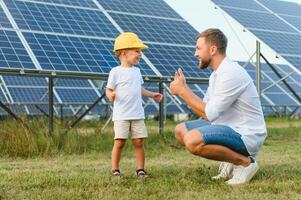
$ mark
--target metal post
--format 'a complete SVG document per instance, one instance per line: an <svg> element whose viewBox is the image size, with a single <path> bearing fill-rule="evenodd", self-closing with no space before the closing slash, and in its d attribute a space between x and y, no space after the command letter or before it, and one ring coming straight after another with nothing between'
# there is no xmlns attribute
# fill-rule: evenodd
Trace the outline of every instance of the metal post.
<svg viewBox="0 0 301 200"><path fill-rule="evenodd" d="M63 123L63 104L60 104L60 119L62 125Z"/></svg>
<svg viewBox="0 0 301 200"><path fill-rule="evenodd" d="M261 97L261 70L260 55L261 54L260 51L260 42L258 41L256 41L256 86L259 97L260 99Z"/></svg>
<svg viewBox="0 0 301 200"><path fill-rule="evenodd" d="M162 100L159 104L159 133L162 134L163 134L164 130L164 101ZM163 94L164 93L164 89L163 82L161 81L159 81L159 93Z"/></svg>
<svg viewBox="0 0 301 200"><path fill-rule="evenodd" d="M49 120L48 124L49 134L51 136L53 132L53 78L54 77L50 76L48 78L48 86L49 94L48 92L49 98Z"/></svg>

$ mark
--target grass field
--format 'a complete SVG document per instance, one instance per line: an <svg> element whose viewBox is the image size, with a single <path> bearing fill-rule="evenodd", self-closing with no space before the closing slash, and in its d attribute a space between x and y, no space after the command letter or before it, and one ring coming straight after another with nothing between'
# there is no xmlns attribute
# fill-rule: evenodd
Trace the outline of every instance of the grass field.
<svg viewBox="0 0 301 200"><path fill-rule="evenodd" d="M267 119L269 135L258 157L260 169L250 184L237 187L230 187L222 181L214 181L209 178L216 174L218 166L217 162L207 160L190 154L175 141L172 133L175 123L168 121L166 125L164 135L159 135L157 122L147 121L149 136L145 143L146 155L146 168L152 176L144 179L135 177L135 162L132 145L128 142L124 150L121 162L121 169L124 174L123 178L114 178L110 176L110 156L112 144L112 128L108 127L103 133L99 131L101 126L100 122L85 122L78 128L67 133L60 126L56 127L54 135L50 138L46 135L47 129L45 120L31 120L27 123L30 130L9 120L0 121L0 199L132 199L222 199L288 199L301 200L301 120L275 119Z"/></svg>

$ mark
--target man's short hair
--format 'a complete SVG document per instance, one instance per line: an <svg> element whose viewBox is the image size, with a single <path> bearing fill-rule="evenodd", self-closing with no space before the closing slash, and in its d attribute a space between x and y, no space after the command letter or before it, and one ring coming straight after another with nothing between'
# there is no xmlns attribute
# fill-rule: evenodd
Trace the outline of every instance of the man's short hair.
<svg viewBox="0 0 301 200"><path fill-rule="evenodd" d="M197 39L201 37L204 37L207 44L215 45L220 53L225 54L226 52L227 45L228 41L227 38L221 30L215 28L211 28L204 31L198 35Z"/></svg>

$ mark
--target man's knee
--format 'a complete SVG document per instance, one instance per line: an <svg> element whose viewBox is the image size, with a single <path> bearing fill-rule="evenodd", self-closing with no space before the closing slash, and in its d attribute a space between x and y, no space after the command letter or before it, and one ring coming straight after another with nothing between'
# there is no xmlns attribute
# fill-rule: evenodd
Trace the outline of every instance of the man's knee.
<svg viewBox="0 0 301 200"><path fill-rule="evenodd" d="M198 130L195 129L188 132L185 135L183 139L184 141L184 143L187 149L188 150L193 154L200 154L202 150L202 148L205 144L203 138L201 134Z"/></svg>
<svg viewBox="0 0 301 200"><path fill-rule="evenodd" d="M175 131L174 132L175 136L178 140L178 138L183 138L184 133L187 132L186 126L185 123L181 123L179 124L175 127Z"/></svg>

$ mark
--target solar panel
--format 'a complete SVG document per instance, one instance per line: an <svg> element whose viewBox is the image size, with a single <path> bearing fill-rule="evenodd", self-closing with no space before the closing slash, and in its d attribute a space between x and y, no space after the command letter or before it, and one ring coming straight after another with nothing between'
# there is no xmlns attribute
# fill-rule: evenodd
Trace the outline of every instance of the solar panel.
<svg viewBox="0 0 301 200"><path fill-rule="evenodd" d="M53 5L34 3L30 2L5 0L5 2L8 8L17 24L20 29L29 30L39 31L60 33L81 35L85 35L101 37L115 37L119 33L113 25L104 15L100 10L84 9L68 7Z"/></svg>
<svg viewBox="0 0 301 200"><path fill-rule="evenodd" d="M213 0L213 2L220 6L225 7L230 7L241 8L247 10L247 9L254 10L263 11L267 11L264 8L252 0L220 0Z"/></svg>
<svg viewBox="0 0 301 200"><path fill-rule="evenodd" d="M0 30L0 44L1 42L0 51L0 68L18 68L35 69L35 67L28 54L16 33L16 32L12 31L8 31Z"/></svg>
<svg viewBox="0 0 301 200"><path fill-rule="evenodd" d="M301 55L301 47L300 49L301 41L301 35L299 34L289 34L272 32L258 31L254 31L255 34L261 39L271 46L272 48L277 49L277 52L281 54L288 54L297 55Z"/></svg>
<svg viewBox="0 0 301 200"><path fill-rule="evenodd" d="M280 0L259 0L259 2L270 9L274 12L280 14L285 14L290 15L301 16L301 7L299 4L292 2Z"/></svg>
<svg viewBox="0 0 301 200"><path fill-rule="evenodd" d="M73 104L78 103L87 104L92 103L98 99L98 97L95 91L92 89L83 88L79 89L73 88L74 89L66 88L56 88L56 90L62 101L65 103Z"/></svg>
<svg viewBox="0 0 301 200"><path fill-rule="evenodd" d="M140 1L134 0L126 0L128 1L120 0L98 0L98 1L104 8L105 9L111 11L115 11L140 14L160 17L177 18L181 18L178 14L167 5L164 1L160 0L151 0L153 1L145 0L138 0Z"/></svg>
<svg viewBox="0 0 301 200"><path fill-rule="evenodd" d="M168 43L190 45L195 45L195 39L198 34L198 32L193 28L187 22L183 20L174 20L157 18L137 16L124 14L120 14L110 13L113 18L120 26L124 31L132 31L136 33L140 36L142 40L147 41L153 42Z"/></svg>
<svg viewBox="0 0 301 200"><path fill-rule="evenodd" d="M7 17L3 11L2 7L0 7L0 28L12 28L12 26L9 21Z"/></svg>
<svg viewBox="0 0 301 200"><path fill-rule="evenodd" d="M113 41L75 37L68 36L54 35L45 34L29 33L25 32L24 35L40 64L43 70L47 70L66 71L88 72L109 73L111 68L119 65L117 59L112 52L113 46ZM149 67L143 63L142 64L141 71L145 74L154 74L153 70Z"/></svg>
<svg viewBox="0 0 301 200"><path fill-rule="evenodd" d="M96 7L95 3L91 0L32 0L38 2L42 2L58 4L68 5L72 6L83 7L94 8Z"/></svg>
<svg viewBox="0 0 301 200"><path fill-rule="evenodd" d="M178 68L183 68L185 73L186 77L200 77L205 78L210 76L210 70L201 71L198 66L199 63L197 59L193 57L195 49L191 47L171 46L167 45L149 44L149 51L145 51L145 54L153 64L163 76L173 76Z"/></svg>
<svg viewBox="0 0 301 200"><path fill-rule="evenodd" d="M256 29L270 30L277 31L289 32L293 32L297 33L297 31L290 27L284 22L271 13L265 12L260 12L253 10L244 10L229 8L225 7L224 10L237 20L241 22L245 27L251 29L249 30ZM254 15L256 15L256 20L254 20Z"/></svg>
<svg viewBox="0 0 301 200"><path fill-rule="evenodd" d="M301 31L300 27L301 23L301 6L295 3L277 0L267 0L249 1L245 0L240 3L236 0L213 0L213 2L220 6L224 10L252 32L259 38L278 53L296 68L300 70L301 68L301 47L300 49L301 41ZM249 7L247 2L251 2L257 6L261 7L260 12L254 7Z"/></svg>
<svg viewBox="0 0 301 200"><path fill-rule="evenodd" d="M293 16L288 16L282 15L280 16L295 27L299 29L300 31L301 29L301 16L297 17Z"/></svg>

